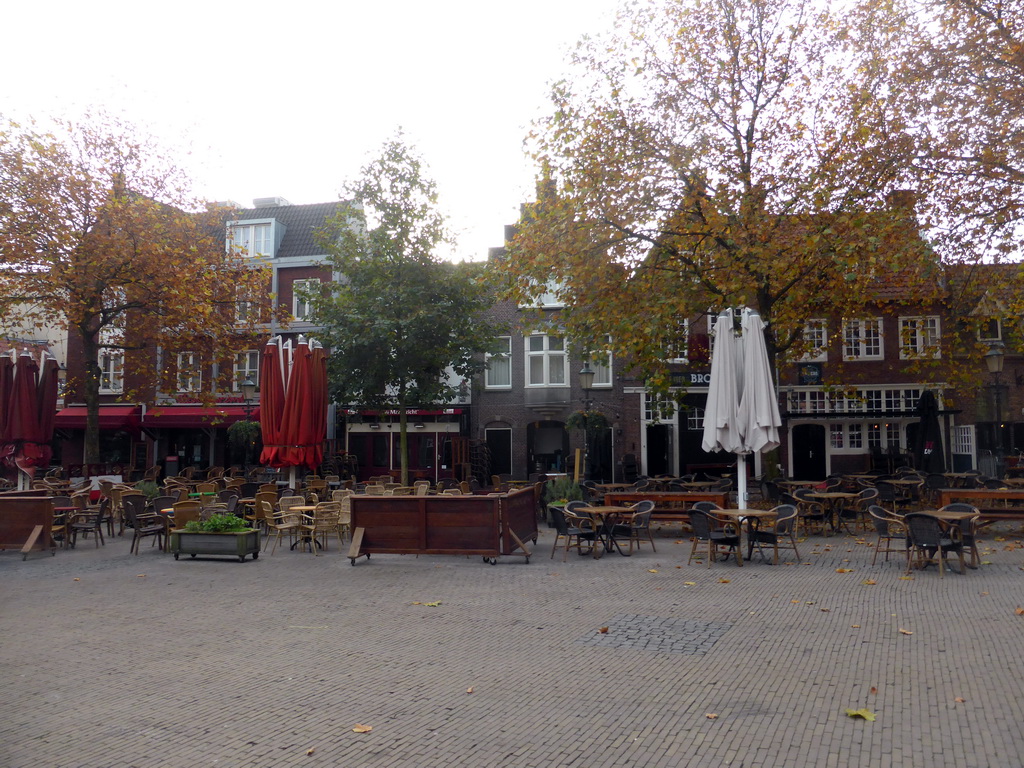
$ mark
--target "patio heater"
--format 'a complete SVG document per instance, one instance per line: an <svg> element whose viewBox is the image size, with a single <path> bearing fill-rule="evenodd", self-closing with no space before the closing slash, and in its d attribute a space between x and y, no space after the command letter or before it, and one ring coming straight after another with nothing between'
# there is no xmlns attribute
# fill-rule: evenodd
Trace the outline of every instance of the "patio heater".
<svg viewBox="0 0 1024 768"><path fill-rule="evenodd" d="M587 472L590 449L589 418L589 412L592 406L591 393L595 377L595 373L590 367L588 358L578 374L583 395L584 412L584 435L583 480L589 476Z"/></svg>
<svg viewBox="0 0 1024 768"><path fill-rule="evenodd" d="M1000 342L995 342L990 345L988 352L984 356L988 371L992 377L991 389L993 394L993 414L994 420L993 429L995 461L995 477L1002 478L1005 474L1005 461L1003 441L1002 418L1001 385L1000 378L1003 369L1004 359L1004 345Z"/></svg>

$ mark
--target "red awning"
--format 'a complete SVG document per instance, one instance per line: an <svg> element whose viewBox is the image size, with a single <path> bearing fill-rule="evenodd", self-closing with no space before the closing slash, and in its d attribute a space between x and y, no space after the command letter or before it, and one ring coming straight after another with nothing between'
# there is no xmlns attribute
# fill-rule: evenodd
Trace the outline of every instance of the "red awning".
<svg viewBox="0 0 1024 768"><path fill-rule="evenodd" d="M122 430L137 431L140 425L141 407L137 405L101 405L99 409L99 428L107 430ZM84 430L86 426L87 407L83 405L71 405L56 413L55 418L55 428L62 429Z"/></svg>
<svg viewBox="0 0 1024 768"><path fill-rule="evenodd" d="M207 408L199 405L186 405L156 406L148 409L142 420L142 426L148 428L197 428L220 427L225 428L236 422L246 418L246 408L242 405L225 404ZM250 419L258 419L258 409L251 409Z"/></svg>

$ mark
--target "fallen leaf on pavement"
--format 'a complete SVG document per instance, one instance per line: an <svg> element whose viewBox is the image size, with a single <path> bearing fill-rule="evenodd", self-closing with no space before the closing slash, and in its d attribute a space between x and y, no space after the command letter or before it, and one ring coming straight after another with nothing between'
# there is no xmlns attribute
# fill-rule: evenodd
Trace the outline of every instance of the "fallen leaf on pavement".
<svg viewBox="0 0 1024 768"><path fill-rule="evenodd" d="M902 634L907 635L912 635L913 631L908 630L901 628L897 631Z"/></svg>
<svg viewBox="0 0 1024 768"><path fill-rule="evenodd" d="M352 729L353 732L360 733L367 733L372 731L372 726L361 724L356 724Z"/></svg>
<svg viewBox="0 0 1024 768"><path fill-rule="evenodd" d="M871 687L870 692L873 695L877 694L877 687L873 687L875 686Z"/></svg>
<svg viewBox="0 0 1024 768"><path fill-rule="evenodd" d="M850 717L859 717L869 721L875 721L876 715L872 712L866 709L858 709L856 710L847 708L849 709L845 709L845 714Z"/></svg>
<svg viewBox="0 0 1024 768"><path fill-rule="evenodd" d="M692 586L696 585L696 582L688 581L683 583L687 586Z"/></svg>
<svg viewBox="0 0 1024 768"><path fill-rule="evenodd" d="M962 697L957 697L953 700L957 703L966 703L966 699Z"/></svg>
<svg viewBox="0 0 1024 768"><path fill-rule="evenodd" d="M706 716L707 719L711 719L711 720L719 718L717 713L707 713Z"/></svg>
<svg viewBox="0 0 1024 768"><path fill-rule="evenodd" d="M651 573L657 573L660 572L656 569L648 569L648 572Z"/></svg>
<svg viewBox="0 0 1024 768"><path fill-rule="evenodd" d="M853 624L855 625L851 625L851 628L861 628L861 625Z"/></svg>
<svg viewBox="0 0 1024 768"><path fill-rule="evenodd" d="M719 583L730 583L730 579L721 578L717 581L719 581Z"/></svg>
<svg viewBox="0 0 1024 768"><path fill-rule="evenodd" d="M1015 610L1015 614L1018 615L1024 615L1024 610L1021 606L1017 606Z"/></svg>
<svg viewBox="0 0 1024 768"><path fill-rule="evenodd" d="M306 756L311 755L315 752L315 748L309 748L306 752Z"/></svg>
<svg viewBox="0 0 1024 768"><path fill-rule="evenodd" d="M138 579L139 578L143 578L146 577L146 574L137 574Z"/></svg>
<svg viewBox="0 0 1024 768"><path fill-rule="evenodd" d="M862 581L863 586L864 585L875 585L878 583L874 580L870 579L866 579Z"/></svg>
<svg viewBox="0 0 1024 768"><path fill-rule="evenodd" d="M78 581L80 581L80 578L79 578L75 577L77 578L72 579L77 582Z"/></svg>
<svg viewBox="0 0 1024 768"><path fill-rule="evenodd" d="M469 687L466 691L467 694L472 694L474 690L473 687Z"/></svg>
<svg viewBox="0 0 1024 768"><path fill-rule="evenodd" d="M849 573L853 572L853 569L847 568L837 568L835 572L840 573Z"/></svg>
<svg viewBox="0 0 1024 768"><path fill-rule="evenodd" d="M609 629L609 627L605 626L606 627L602 627L599 629L599 633L606 634L608 633Z"/></svg>
<svg viewBox="0 0 1024 768"><path fill-rule="evenodd" d="M823 607L819 609L822 612L830 612L830 609L828 608Z"/></svg>

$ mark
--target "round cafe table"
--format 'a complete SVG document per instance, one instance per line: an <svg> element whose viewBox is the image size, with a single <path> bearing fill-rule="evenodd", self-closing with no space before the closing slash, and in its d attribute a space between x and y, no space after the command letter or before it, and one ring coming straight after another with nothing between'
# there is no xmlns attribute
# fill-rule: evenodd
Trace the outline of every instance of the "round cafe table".
<svg viewBox="0 0 1024 768"><path fill-rule="evenodd" d="M715 509L708 513L719 518L727 518L735 520L741 531L746 527L742 524L747 520L752 518L761 519L772 519L778 516L775 510L746 509ZM737 548L736 558L738 566L742 567L743 562L742 551L742 540Z"/></svg>
<svg viewBox="0 0 1024 768"><path fill-rule="evenodd" d="M610 552L614 549L626 557L614 536L614 526L618 522L618 518L624 514L631 514L628 507L603 505L597 505L581 508L576 512L588 515L595 521L595 542L592 552L594 559L598 559L603 555L602 548L604 552Z"/></svg>

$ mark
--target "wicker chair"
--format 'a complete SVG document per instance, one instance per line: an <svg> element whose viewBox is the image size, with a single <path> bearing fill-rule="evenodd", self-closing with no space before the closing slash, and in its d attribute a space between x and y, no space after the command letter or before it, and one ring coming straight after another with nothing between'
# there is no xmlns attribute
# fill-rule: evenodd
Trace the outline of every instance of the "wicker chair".
<svg viewBox="0 0 1024 768"><path fill-rule="evenodd" d="M980 563L980 555L977 545L977 534L980 511L975 507L966 503L952 503L940 508L944 512L972 513L972 517L961 520L959 524L963 546L970 551L971 559L968 567L977 568Z"/></svg>
<svg viewBox="0 0 1024 768"><path fill-rule="evenodd" d="M795 534L797 518L797 508L793 505L783 504L772 509L776 514L776 519L768 526L768 522L755 517L748 518L748 560L751 556L755 547L764 559L763 545L771 545L773 549L773 564L778 565L779 548L792 549L798 561L800 560ZM788 541L788 545L783 542Z"/></svg>
<svg viewBox="0 0 1024 768"><path fill-rule="evenodd" d="M586 547L589 553L596 544L596 533L593 520L588 517L580 517L568 512L564 513L556 507L552 507L550 511L553 523L557 532L550 557L552 558L561 540L564 544L563 563L570 548L575 548L581 556L585 554L582 548Z"/></svg>
<svg viewBox="0 0 1024 768"><path fill-rule="evenodd" d="M690 523L693 530L693 541L688 561L690 565L701 541L707 542L707 563L709 568L717 554L718 546L728 547L727 558L729 553L735 556L738 564L742 565L740 547L740 534L734 523L715 517L712 513L699 510L696 503L689 513Z"/></svg>
<svg viewBox="0 0 1024 768"><path fill-rule="evenodd" d="M641 541L645 539L652 545L652 551L657 552L653 539L650 526L651 516L655 506L655 502L651 500L642 500L630 508L630 514L625 521L613 526L613 535L616 540L628 537L629 545L627 556L631 556L634 543L639 551Z"/></svg>
<svg viewBox="0 0 1024 768"><path fill-rule="evenodd" d="M939 519L930 515L919 513L908 513L904 519L908 531L911 551L908 563L908 574L914 565L924 568L935 557L938 561L940 578L944 577L946 555L951 552L958 555L961 575L966 573L963 552L963 544L959 526L951 526L944 529Z"/></svg>
<svg viewBox="0 0 1024 768"><path fill-rule="evenodd" d="M904 554L909 559L909 541L906 526L902 519L891 514L882 507L871 504L868 508L868 514L877 535L877 540L873 551L872 566L876 564L878 553L885 553L885 561L887 562L891 553ZM898 542L898 546L893 545Z"/></svg>

